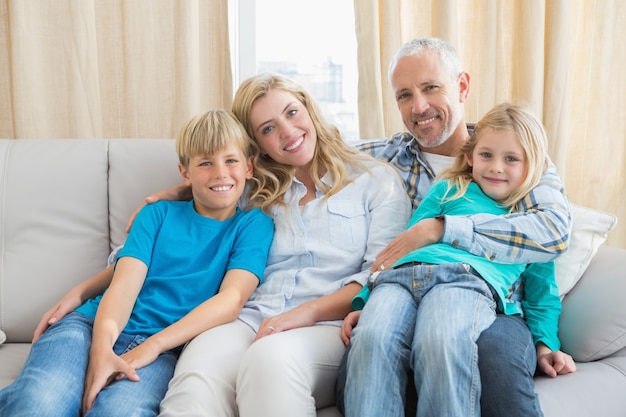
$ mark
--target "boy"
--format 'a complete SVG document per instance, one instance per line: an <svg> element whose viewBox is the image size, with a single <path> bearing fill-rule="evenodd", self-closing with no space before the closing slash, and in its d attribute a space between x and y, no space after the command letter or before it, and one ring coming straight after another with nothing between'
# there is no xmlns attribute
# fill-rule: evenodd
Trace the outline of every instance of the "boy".
<svg viewBox="0 0 626 417"><path fill-rule="evenodd" d="M33 346L23 370L13 384L0 392L0 416L75 416L79 413L93 415L129 415L156 416L171 377L182 345L203 331L234 320L262 277L274 231L272 220L259 209L245 212L237 207L247 182L253 175L248 136L233 115L216 109L194 117L181 130L176 140L180 173L185 183L191 187L193 199L187 202L165 201L149 205L142 209L116 262L113 280L104 295L91 299L47 330Z"/></svg>

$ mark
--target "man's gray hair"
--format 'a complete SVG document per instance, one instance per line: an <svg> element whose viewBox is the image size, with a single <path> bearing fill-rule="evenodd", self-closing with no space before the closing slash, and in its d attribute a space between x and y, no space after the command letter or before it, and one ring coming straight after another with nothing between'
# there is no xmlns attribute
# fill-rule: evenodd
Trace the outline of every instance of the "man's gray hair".
<svg viewBox="0 0 626 417"><path fill-rule="evenodd" d="M457 52L453 46L442 39L429 37L411 39L399 48L393 57L389 65L388 76L390 83L392 73L399 59L408 56L417 56L428 50L432 51L438 54L444 67L454 81L463 71L463 66L460 58Z"/></svg>

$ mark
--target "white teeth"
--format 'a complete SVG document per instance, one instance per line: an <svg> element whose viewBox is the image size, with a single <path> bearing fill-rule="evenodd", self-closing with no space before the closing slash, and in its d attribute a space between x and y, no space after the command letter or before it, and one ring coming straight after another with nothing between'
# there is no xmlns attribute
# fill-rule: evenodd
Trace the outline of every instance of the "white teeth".
<svg viewBox="0 0 626 417"><path fill-rule="evenodd" d="M290 151L297 148L297 147L301 145L304 139L302 136L298 141L297 141L291 146L283 148L288 151Z"/></svg>
<svg viewBox="0 0 626 417"><path fill-rule="evenodd" d="M417 125L422 125L430 123L437 119L434 117L429 119L421 121L417 121Z"/></svg>
<svg viewBox="0 0 626 417"><path fill-rule="evenodd" d="M231 189L231 186L218 186L216 187L211 187L212 190L217 191L227 191Z"/></svg>

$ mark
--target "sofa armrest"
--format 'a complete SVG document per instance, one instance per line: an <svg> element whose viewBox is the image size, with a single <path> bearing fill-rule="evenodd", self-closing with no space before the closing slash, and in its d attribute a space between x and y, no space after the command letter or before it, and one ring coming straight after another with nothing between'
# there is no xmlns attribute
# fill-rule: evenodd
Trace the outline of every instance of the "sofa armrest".
<svg viewBox="0 0 626 417"><path fill-rule="evenodd" d="M601 246L580 280L563 300L559 337L562 343L562 349L573 356L576 361L587 362L600 359L612 354L626 346L626 304L622 298L626 291L626 249L607 246Z"/></svg>

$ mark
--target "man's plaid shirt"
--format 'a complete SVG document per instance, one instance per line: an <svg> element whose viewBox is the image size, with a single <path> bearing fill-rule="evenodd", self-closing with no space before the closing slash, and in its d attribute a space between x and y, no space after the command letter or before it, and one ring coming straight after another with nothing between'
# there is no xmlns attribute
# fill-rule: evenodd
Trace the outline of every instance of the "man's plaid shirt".
<svg viewBox="0 0 626 417"><path fill-rule="evenodd" d="M500 263L524 263L547 262L566 250L569 237L570 223L569 203L564 191L562 183L554 165L550 163L540 182L520 204L520 212L502 216L478 214L465 217L453 216L445 216L445 231L440 241ZM415 209L436 177L419 149L417 142L409 132L399 132L389 138L360 143L356 147L377 158L389 162L397 168L405 181L407 192Z"/></svg>

